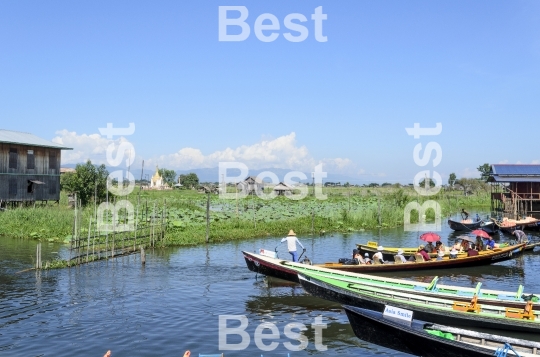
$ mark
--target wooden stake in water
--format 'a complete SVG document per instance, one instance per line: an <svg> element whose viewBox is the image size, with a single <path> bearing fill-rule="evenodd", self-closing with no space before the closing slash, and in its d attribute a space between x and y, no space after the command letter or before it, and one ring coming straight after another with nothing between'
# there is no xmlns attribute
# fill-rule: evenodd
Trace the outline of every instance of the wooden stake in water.
<svg viewBox="0 0 540 357"><path fill-rule="evenodd" d="M145 265L146 261L146 257L144 248L141 244L140 248L141 252L141 264L144 265Z"/></svg>
<svg viewBox="0 0 540 357"><path fill-rule="evenodd" d="M208 191L207 194L206 214L206 243L210 242L209 241L209 237L210 219L209 211L210 205L210 191Z"/></svg>
<svg viewBox="0 0 540 357"><path fill-rule="evenodd" d="M92 219L89 219L88 237L86 249L86 263L88 263L89 255L89 247L91 231L91 225Z"/></svg>
<svg viewBox="0 0 540 357"><path fill-rule="evenodd" d="M163 245L164 236L165 234L165 230L166 212L166 200L164 200L164 204L162 212L161 233L160 231L161 237L161 241Z"/></svg>
<svg viewBox="0 0 540 357"><path fill-rule="evenodd" d="M40 269L42 268L41 257L41 243L38 243L36 247L36 263L35 267L36 269Z"/></svg>

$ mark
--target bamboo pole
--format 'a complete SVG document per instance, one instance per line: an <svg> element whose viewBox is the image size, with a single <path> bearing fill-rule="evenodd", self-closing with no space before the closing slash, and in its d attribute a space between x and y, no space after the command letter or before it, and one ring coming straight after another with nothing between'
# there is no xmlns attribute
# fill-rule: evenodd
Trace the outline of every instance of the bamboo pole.
<svg viewBox="0 0 540 357"><path fill-rule="evenodd" d="M156 202L154 202L153 212L152 217L152 247L155 247L155 224L156 206Z"/></svg>
<svg viewBox="0 0 540 357"><path fill-rule="evenodd" d="M206 214L206 243L210 242L209 241L209 237L210 221L209 215L210 203L210 191L208 191L207 194Z"/></svg>
<svg viewBox="0 0 540 357"><path fill-rule="evenodd" d="M89 221L88 238L87 242L86 251L86 263L88 263L89 255L89 246L90 242L91 228L91 224L92 220L90 218Z"/></svg>
<svg viewBox="0 0 540 357"><path fill-rule="evenodd" d="M135 252L136 248L137 235L138 223L139 218L138 216L139 212L140 196L140 194L137 200L136 216L135 221L134 240L133 249ZM143 164L144 166L144 162L143 160Z"/></svg>
<svg viewBox="0 0 540 357"><path fill-rule="evenodd" d="M162 241L164 241L166 231L167 223L167 212L166 205L166 201L165 199L164 206L164 220L162 226Z"/></svg>

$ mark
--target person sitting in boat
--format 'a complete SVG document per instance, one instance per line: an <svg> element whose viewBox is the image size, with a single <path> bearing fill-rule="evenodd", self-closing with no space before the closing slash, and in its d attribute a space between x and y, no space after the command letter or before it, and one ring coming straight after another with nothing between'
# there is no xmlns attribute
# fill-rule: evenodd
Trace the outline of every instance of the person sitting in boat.
<svg viewBox="0 0 540 357"><path fill-rule="evenodd" d="M512 232L512 234L515 236L518 243L527 243L529 240L527 235L521 230L517 230L517 229Z"/></svg>
<svg viewBox="0 0 540 357"><path fill-rule="evenodd" d="M399 258L397 259L400 259L402 263L406 263L407 261L403 254L403 250L402 249L398 249L397 254L394 256Z"/></svg>
<svg viewBox="0 0 540 357"><path fill-rule="evenodd" d="M484 244L482 238L483 237L477 236L476 239L476 245L475 243L476 249L477 251L481 251L484 250Z"/></svg>
<svg viewBox="0 0 540 357"><path fill-rule="evenodd" d="M461 248L460 252L462 249L462 251L467 252L469 248L469 242L465 240L464 239L461 243Z"/></svg>
<svg viewBox="0 0 540 357"><path fill-rule="evenodd" d="M481 220L481 219L478 213L477 213L475 217L475 221L478 222L482 221Z"/></svg>
<svg viewBox="0 0 540 357"><path fill-rule="evenodd" d="M441 241L437 241L435 245L435 251L438 252L443 252L443 256L446 252L446 248L442 242Z"/></svg>
<svg viewBox="0 0 540 357"><path fill-rule="evenodd" d="M295 232L291 229L289 232L288 236L282 239L280 243L280 244L286 241L287 241L288 250L292 257L292 262L296 262L298 261L298 257L296 249L296 244L300 245L302 248L304 253L306 250L297 238Z"/></svg>
<svg viewBox="0 0 540 357"><path fill-rule="evenodd" d="M352 260L350 264L358 265L363 264L365 264L365 260L363 259L359 249L353 249L353 256Z"/></svg>
<svg viewBox="0 0 540 357"><path fill-rule="evenodd" d="M461 214L462 218L464 221L468 220L469 217L469 213L462 208Z"/></svg>
<svg viewBox="0 0 540 357"><path fill-rule="evenodd" d="M370 258L368 253L366 252L364 256L364 260L365 264L370 265L368 264L372 264L372 262Z"/></svg>
<svg viewBox="0 0 540 357"><path fill-rule="evenodd" d="M455 247L455 245L450 252L449 258L452 259L456 259L458 256L458 251Z"/></svg>
<svg viewBox="0 0 540 357"><path fill-rule="evenodd" d="M486 245L486 249L489 249L494 250L492 249L497 248L500 246L496 243L495 243L492 237L488 237L487 240Z"/></svg>
<svg viewBox="0 0 540 357"><path fill-rule="evenodd" d="M435 260L439 261L443 260L443 259L445 255L445 251L443 250L438 250L437 253L437 259Z"/></svg>
<svg viewBox="0 0 540 357"><path fill-rule="evenodd" d="M467 251L467 255L468 257L475 256L479 255L478 251L475 249L476 247L474 243L471 243L471 245Z"/></svg>
<svg viewBox="0 0 540 357"><path fill-rule="evenodd" d="M417 249L417 250L414 255L411 255L409 259L409 261L413 262L415 261L415 257L418 253L419 255L421 250L422 251L424 249L424 245L420 245Z"/></svg>
<svg viewBox="0 0 540 357"><path fill-rule="evenodd" d="M384 247L382 246L378 246L377 251L378 252L373 255L373 260L374 260L378 259L381 264L385 264L386 262L384 261L382 252L384 249Z"/></svg>
<svg viewBox="0 0 540 357"><path fill-rule="evenodd" d="M421 248L418 253L415 254L419 254L423 257L424 261L430 261L431 259L425 247Z"/></svg>
<svg viewBox="0 0 540 357"><path fill-rule="evenodd" d="M427 253L433 253L435 251L435 247L433 246L432 242L428 242L424 248L425 249Z"/></svg>
<svg viewBox="0 0 540 357"><path fill-rule="evenodd" d="M357 261L355 262L359 265L362 264L366 264L366 263L359 250L356 249L356 254L353 254L353 261Z"/></svg>

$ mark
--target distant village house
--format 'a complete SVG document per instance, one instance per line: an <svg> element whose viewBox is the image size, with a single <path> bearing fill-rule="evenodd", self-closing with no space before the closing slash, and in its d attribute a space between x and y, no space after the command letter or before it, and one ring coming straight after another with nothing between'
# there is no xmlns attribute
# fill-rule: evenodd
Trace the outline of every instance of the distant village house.
<svg viewBox="0 0 540 357"><path fill-rule="evenodd" d="M291 194L294 190L294 188L282 182L281 182L273 188L273 191L276 195L281 196L287 196Z"/></svg>
<svg viewBox="0 0 540 357"><path fill-rule="evenodd" d="M237 184L237 188L241 191L247 194L259 194L263 192L264 185L263 181L253 176L249 176L243 181Z"/></svg>

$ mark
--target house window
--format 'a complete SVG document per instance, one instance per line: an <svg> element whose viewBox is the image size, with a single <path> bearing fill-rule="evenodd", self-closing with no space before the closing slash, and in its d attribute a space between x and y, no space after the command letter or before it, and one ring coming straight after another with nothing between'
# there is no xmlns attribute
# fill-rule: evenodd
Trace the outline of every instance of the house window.
<svg viewBox="0 0 540 357"><path fill-rule="evenodd" d="M17 179L9 179L9 196L17 196Z"/></svg>
<svg viewBox="0 0 540 357"><path fill-rule="evenodd" d="M9 168L12 169L17 169L17 149L15 148L10 148L9 155Z"/></svg>
<svg viewBox="0 0 540 357"><path fill-rule="evenodd" d="M34 151L32 150L28 150L27 153L27 169L34 169L35 167Z"/></svg>
<svg viewBox="0 0 540 357"><path fill-rule="evenodd" d="M49 152L49 169L56 169L57 167L57 160L56 153L54 152Z"/></svg>

